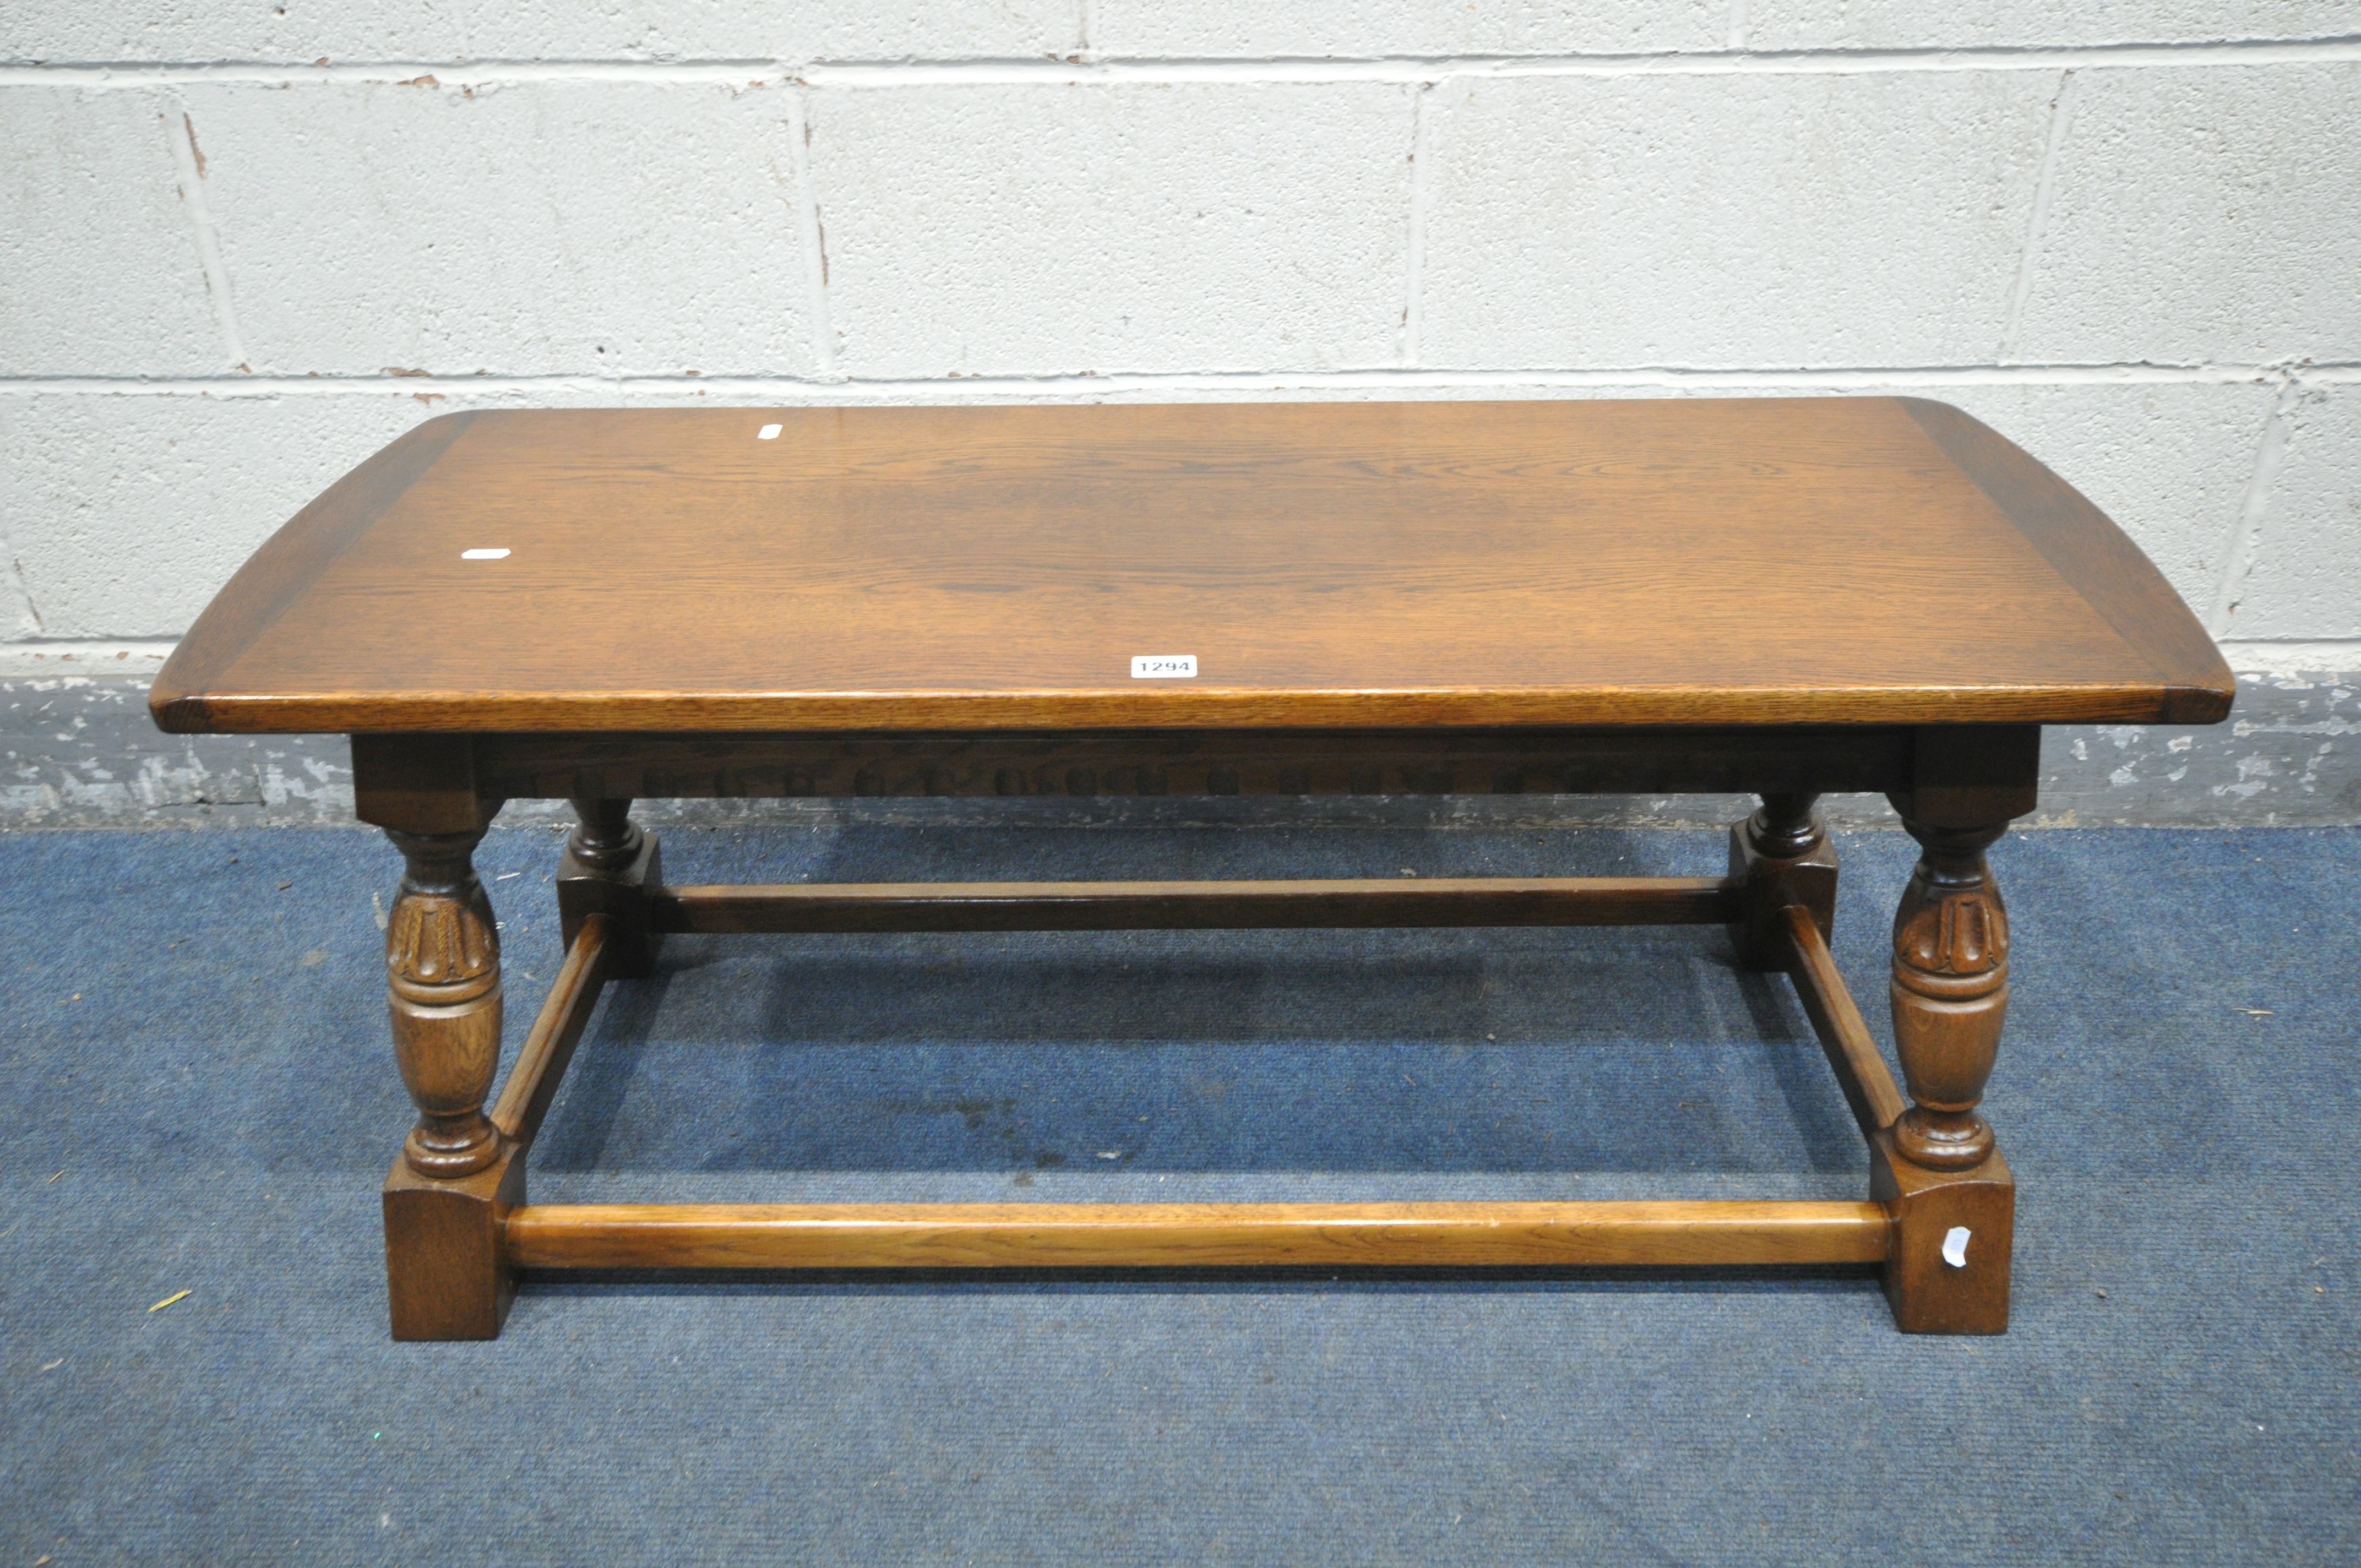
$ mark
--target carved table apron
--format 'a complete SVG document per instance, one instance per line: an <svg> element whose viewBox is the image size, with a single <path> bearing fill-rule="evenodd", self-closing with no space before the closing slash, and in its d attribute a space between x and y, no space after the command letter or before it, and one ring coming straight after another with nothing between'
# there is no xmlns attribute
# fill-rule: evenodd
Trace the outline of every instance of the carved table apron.
<svg viewBox="0 0 2361 1568"><path fill-rule="evenodd" d="M2217 721L2233 692L2218 653L2155 568L2098 510L2027 455L1956 410L1910 400L532 412L445 416L399 439L298 514L220 593L158 677L152 709L169 731L349 733L358 816L388 831L406 867L387 930L395 1058L419 1112L383 1195L393 1333L412 1340L495 1336L520 1273L559 1270L1222 1265L1875 1265L1904 1330L1998 1333L2006 1321L2015 1188L1979 1105L2008 1002L2009 922L1985 852L2034 804L2042 723ZM1863 1201L1171 1204L533 1205L525 1157L604 985L649 974L666 933L1721 924L1742 966L1790 976L1870 1150ZM1733 828L1726 877L670 886L630 804L643 797L1420 793L1753 793L1763 806ZM503 1031L499 928L470 855L504 801L569 798L579 815L556 877L565 959L494 1097ZM1838 868L1813 803L1828 791L1884 794L1922 850L1894 917L1889 993L1900 1090L1828 953Z"/></svg>

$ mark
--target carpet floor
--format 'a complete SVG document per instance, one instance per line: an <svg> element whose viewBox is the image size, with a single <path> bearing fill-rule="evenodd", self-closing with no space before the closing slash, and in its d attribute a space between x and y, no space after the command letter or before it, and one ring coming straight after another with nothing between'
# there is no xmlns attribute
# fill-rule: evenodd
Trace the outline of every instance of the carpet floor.
<svg viewBox="0 0 2361 1568"><path fill-rule="evenodd" d="M2040 831L1994 848L2018 937L2009 1036L1987 1104L2020 1182L2014 1327L1997 1340L1900 1336L1872 1277L1854 1273L791 1277L725 1284L529 1283L498 1343L396 1345L386 1332L377 1187L411 1117L386 1044L379 924L395 858L373 834L294 831L0 837L0 1564L688 1563L2327 1563L2361 1556L2361 1205L2337 1161L2361 1115L2354 970L2361 948L2361 831ZM1786 982L1735 972L1719 931L1683 930L673 938L658 977L609 990L532 1159L536 1200L1865 1196L1865 1157ZM1713 834L1326 828L941 828L851 825L668 833L673 881L1719 872ZM550 832L496 830L478 859L504 919L511 1050L555 967ZM1914 848L1896 833L1846 836L1837 954L1882 1039L1884 929Z"/></svg>

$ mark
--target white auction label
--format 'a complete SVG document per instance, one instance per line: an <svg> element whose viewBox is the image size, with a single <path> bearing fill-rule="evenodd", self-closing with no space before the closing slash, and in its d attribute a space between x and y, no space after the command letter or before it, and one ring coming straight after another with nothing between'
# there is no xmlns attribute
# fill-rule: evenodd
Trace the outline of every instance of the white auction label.
<svg viewBox="0 0 2361 1568"><path fill-rule="evenodd" d="M1131 660L1130 672L1133 678L1143 679L1171 678L1194 678L1198 674L1196 655L1134 655Z"/></svg>

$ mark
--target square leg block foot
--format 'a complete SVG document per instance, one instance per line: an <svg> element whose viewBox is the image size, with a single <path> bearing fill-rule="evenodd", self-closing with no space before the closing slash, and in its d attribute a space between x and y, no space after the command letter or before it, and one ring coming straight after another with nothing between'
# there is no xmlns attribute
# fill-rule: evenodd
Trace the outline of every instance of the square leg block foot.
<svg viewBox="0 0 2361 1568"><path fill-rule="evenodd" d="M645 893L662 885L659 843L653 834L642 833L641 850L631 864L613 872L601 872L583 865L569 850L562 855L555 879L563 941L570 947L585 917L595 913L608 916L607 971L613 978L640 979L651 975L663 936L648 929Z"/></svg>
<svg viewBox="0 0 2361 1568"><path fill-rule="evenodd" d="M1789 961L1790 943L1784 924L1786 905L1799 904L1809 909L1825 939L1831 932L1838 884L1838 870L1833 845L1825 839L1806 857L1781 861L1763 856L1748 842L1746 821L1731 828L1729 858L1730 874L1740 885L1740 915L1730 929L1741 968L1757 971L1784 970Z"/></svg>
<svg viewBox="0 0 2361 1568"><path fill-rule="evenodd" d="M1976 1168L1960 1171L1935 1171L1913 1165L1894 1150L1889 1130L1872 1140L1872 1199L1888 1205L1896 1219L1894 1243L1883 1280L1898 1327L1906 1333L1999 1334L2007 1331L2015 1197L2013 1179L1998 1149Z"/></svg>
<svg viewBox="0 0 2361 1568"><path fill-rule="evenodd" d="M525 1167L522 1150L511 1146L487 1168L462 1179L445 1180L418 1176L399 1155L382 1194L392 1337L399 1341L489 1340L498 1336L514 1294L514 1273L501 1258L498 1220L508 1209L523 1203Z"/></svg>

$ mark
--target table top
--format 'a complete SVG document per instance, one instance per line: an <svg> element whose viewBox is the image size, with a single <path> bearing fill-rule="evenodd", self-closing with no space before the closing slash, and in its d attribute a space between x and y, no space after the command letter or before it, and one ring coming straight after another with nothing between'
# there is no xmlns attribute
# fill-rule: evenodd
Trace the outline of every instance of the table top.
<svg viewBox="0 0 2361 1568"><path fill-rule="evenodd" d="M150 695L158 722L173 732L870 730L1149 728L2212 722L2227 713L2234 683L2217 651L2156 568L2098 510L2018 448L1946 404L1883 398L500 411L444 415L399 438L296 515L223 589L168 661ZM1191 676L1141 661L1194 661Z"/></svg>

